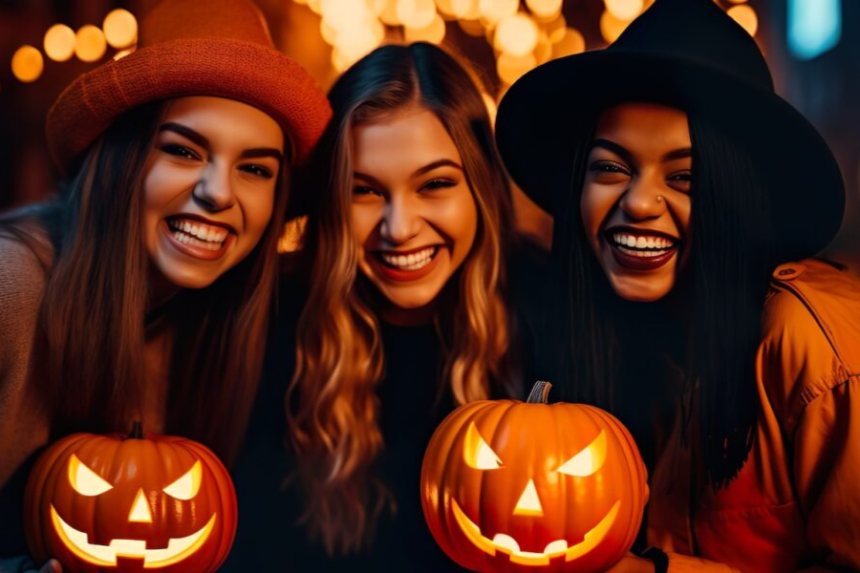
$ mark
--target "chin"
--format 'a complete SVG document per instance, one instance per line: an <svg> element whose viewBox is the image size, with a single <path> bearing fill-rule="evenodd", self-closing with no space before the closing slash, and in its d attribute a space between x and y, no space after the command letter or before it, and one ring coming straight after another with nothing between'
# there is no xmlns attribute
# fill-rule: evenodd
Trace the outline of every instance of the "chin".
<svg viewBox="0 0 860 573"><path fill-rule="evenodd" d="M610 276L610 282L615 293L621 298L628 301L646 303L655 302L667 296L672 290L673 285L663 286L664 285L656 286L643 281L629 281Z"/></svg>
<svg viewBox="0 0 860 573"><path fill-rule="evenodd" d="M181 289L203 289L209 287L217 280L220 275L215 275L210 272L201 272L197 269L158 268L160 271L169 282Z"/></svg>

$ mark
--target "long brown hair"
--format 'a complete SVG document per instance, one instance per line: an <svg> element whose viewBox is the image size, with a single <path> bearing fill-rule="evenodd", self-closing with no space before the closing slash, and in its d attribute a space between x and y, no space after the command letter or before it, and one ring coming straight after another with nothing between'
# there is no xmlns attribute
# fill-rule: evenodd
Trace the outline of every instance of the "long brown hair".
<svg viewBox="0 0 860 573"><path fill-rule="evenodd" d="M479 214L478 231L473 247L462 267L443 290L434 319L445 357L444 377L457 404L489 397L491 383L510 393L515 373L508 367L512 322L504 297L506 238L512 228L510 191L495 146L487 111L474 78L452 56L431 44L419 44L381 47L357 63L338 80L329 95L335 114L318 147L317 181L318 200L310 209L306 250L314 257L309 277L311 290L297 327L297 367L287 397L288 425L308 503L305 516L313 536L321 536L328 553L356 551L369 540L376 517L384 505L384 489L368 472L384 444L378 424L379 406L375 390L383 375L384 357L378 320L369 303L371 288L359 273L351 229L352 166L351 131L356 125L373 122L398 109L415 104L436 113L459 150Z"/></svg>
<svg viewBox="0 0 860 573"><path fill-rule="evenodd" d="M44 206L3 217L7 235L23 238L47 263L47 276L35 347L40 357L33 376L33 393L50 417L54 436L73 431L127 431L133 419L140 419L145 375L144 349L146 340L168 326L174 329L170 360L165 430L201 440L230 463L240 446L261 369L270 308L277 281L277 243L287 199L286 168L282 168L272 218L259 244L243 261L205 289L181 292L154 315L147 316L149 263L143 244L142 213L144 170L164 105L157 103L140 107L119 118L88 151L61 198ZM35 220L49 237L49 243L25 232Z"/></svg>

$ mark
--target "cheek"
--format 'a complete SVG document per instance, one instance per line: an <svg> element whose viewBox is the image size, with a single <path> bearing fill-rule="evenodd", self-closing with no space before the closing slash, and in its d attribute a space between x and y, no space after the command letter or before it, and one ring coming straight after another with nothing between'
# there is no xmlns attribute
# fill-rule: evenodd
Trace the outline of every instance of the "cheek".
<svg viewBox="0 0 860 573"><path fill-rule="evenodd" d="M454 241L455 251L463 256L469 252L474 242L477 231L478 221L478 210L472 191L467 188L449 200L441 201L433 207L433 223L443 230L448 237Z"/></svg>
<svg viewBox="0 0 860 573"><path fill-rule="evenodd" d="M361 257L363 253L363 247L373 231L375 227L377 227L382 216L382 210L381 206L369 204L362 204L354 203L351 208L351 230L353 239L358 249L359 256Z"/></svg>
<svg viewBox="0 0 860 573"><path fill-rule="evenodd" d="M242 207L244 226L244 233L256 243L264 233L273 215L276 191L273 185L271 188L263 188L249 189L241 193L240 200Z"/></svg>

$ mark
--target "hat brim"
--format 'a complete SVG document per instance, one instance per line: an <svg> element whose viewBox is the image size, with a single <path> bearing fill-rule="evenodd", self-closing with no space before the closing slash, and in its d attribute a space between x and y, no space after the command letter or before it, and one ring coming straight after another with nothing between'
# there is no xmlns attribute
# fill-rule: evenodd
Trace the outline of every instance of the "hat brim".
<svg viewBox="0 0 860 573"><path fill-rule="evenodd" d="M596 119L601 110L621 102L642 101L663 103L708 119L741 139L745 151L754 156L770 192L779 251L786 258L805 258L826 247L840 227L845 205L844 184L836 159L819 133L798 111L772 91L754 86L726 73L680 59L618 50L589 52L552 61L527 73L510 88L499 106L496 129L499 151L512 178L537 204L555 216L573 189L571 178L574 134Z"/></svg>
<svg viewBox="0 0 860 573"><path fill-rule="evenodd" d="M110 61L80 76L60 95L48 114L46 125L47 140L52 157L64 172L69 172L78 158L118 116L142 104L181 97L206 95L236 100L260 109L280 124L292 144L293 163L305 163L331 115L327 98L310 75L298 64L277 50L255 43L229 39L191 38L165 42L146 47L116 61Z"/></svg>

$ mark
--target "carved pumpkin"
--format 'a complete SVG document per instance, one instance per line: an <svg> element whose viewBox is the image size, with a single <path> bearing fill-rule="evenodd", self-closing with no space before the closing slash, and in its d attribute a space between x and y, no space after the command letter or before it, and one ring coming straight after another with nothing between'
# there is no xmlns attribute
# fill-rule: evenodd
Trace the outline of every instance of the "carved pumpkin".
<svg viewBox="0 0 860 573"><path fill-rule="evenodd" d="M84 572L157 570L164 573L215 571L228 554L236 532L237 508L235 492L226 468L208 448L191 440L168 436L144 436L136 423L130 436L105 436L81 433L68 436L50 446L37 462L30 475L25 495L25 528L31 552L40 563L52 556L61 562L64 573Z"/></svg>
<svg viewBox="0 0 860 573"><path fill-rule="evenodd" d="M526 404L515 400L479 401L464 405L449 415L435 432L425 453L421 478L422 505L429 528L440 547L459 565L475 571L604 571L619 560L632 546L640 525L648 495L646 470L631 435L617 419L597 407L566 403L546 404L550 383L537 382Z"/></svg>

